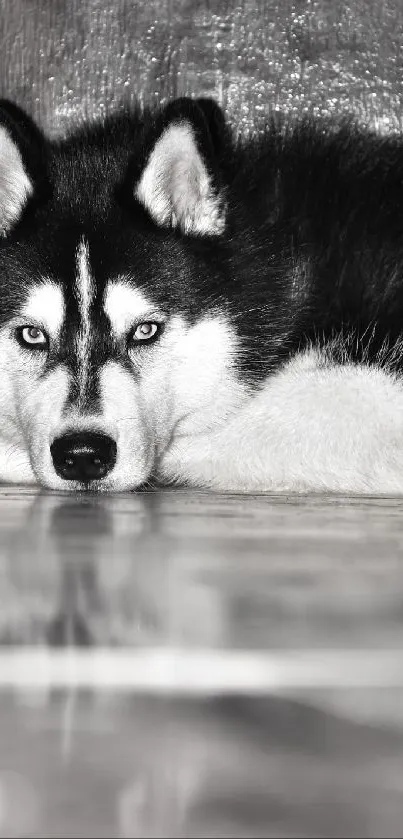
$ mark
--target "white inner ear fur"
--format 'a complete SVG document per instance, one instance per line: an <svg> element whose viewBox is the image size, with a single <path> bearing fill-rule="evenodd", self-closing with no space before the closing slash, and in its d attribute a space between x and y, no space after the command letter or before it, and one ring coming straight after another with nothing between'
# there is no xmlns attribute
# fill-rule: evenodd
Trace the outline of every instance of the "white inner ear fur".
<svg viewBox="0 0 403 839"><path fill-rule="evenodd" d="M188 122L172 123L157 141L151 153L143 173L135 191L135 195L145 207L156 222L160 225L178 227L185 233L212 236L220 235L224 231L225 221L223 202L213 189L211 179L198 150L193 131Z"/></svg>
<svg viewBox="0 0 403 839"><path fill-rule="evenodd" d="M11 227L18 219L27 201L33 190L32 184L25 170L20 152L4 126L0 126L0 235L6 236Z"/></svg>

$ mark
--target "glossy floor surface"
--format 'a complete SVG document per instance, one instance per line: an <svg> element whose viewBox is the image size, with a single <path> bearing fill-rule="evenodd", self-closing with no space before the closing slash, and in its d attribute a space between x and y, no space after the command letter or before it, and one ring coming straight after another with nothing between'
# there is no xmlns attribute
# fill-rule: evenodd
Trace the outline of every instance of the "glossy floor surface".
<svg viewBox="0 0 403 839"><path fill-rule="evenodd" d="M73 837L227 837L401 837L403 821L403 500L218 496L177 491L115 496L62 496L3 488L0 494L0 836Z"/></svg>

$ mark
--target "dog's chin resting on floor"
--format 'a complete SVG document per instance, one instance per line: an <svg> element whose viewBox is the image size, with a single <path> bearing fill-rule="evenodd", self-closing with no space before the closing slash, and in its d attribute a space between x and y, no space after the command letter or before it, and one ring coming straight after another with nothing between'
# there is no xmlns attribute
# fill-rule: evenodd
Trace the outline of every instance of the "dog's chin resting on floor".
<svg viewBox="0 0 403 839"><path fill-rule="evenodd" d="M266 132L248 140L237 138L214 101L181 99L157 110L135 109L112 114L100 123L82 126L66 138L50 141L21 109L7 100L0 103L0 481L37 484L58 490L129 491L148 484L191 486L223 491L329 491L378 494L403 492L403 139L381 137L349 123L268 121Z"/></svg>

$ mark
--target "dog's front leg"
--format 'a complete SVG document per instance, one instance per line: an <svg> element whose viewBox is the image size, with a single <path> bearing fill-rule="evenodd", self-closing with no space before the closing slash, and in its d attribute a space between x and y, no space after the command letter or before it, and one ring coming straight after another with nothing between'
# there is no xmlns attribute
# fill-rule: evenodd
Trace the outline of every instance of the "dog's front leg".
<svg viewBox="0 0 403 839"><path fill-rule="evenodd" d="M290 492L315 491L380 494L403 493L403 380L378 368L352 364L341 366L324 364L318 353L311 352L297 358L265 384L229 422L212 432L175 439L160 463L161 477L194 486L234 492L286 491Z"/></svg>

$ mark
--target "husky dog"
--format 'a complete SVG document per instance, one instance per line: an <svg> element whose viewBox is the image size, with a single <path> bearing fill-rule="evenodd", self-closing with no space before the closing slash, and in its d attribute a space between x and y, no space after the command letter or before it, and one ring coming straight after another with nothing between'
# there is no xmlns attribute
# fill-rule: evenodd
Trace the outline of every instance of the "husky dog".
<svg viewBox="0 0 403 839"><path fill-rule="evenodd" d="M231 491L338 491L364 493L403 493L403 143L399 137L383 138L349 124L268 122L266 133L249 141L235 139L218 106L210 100L179 99L160 109L118 113L56 141L47 140L27 115L9 101L0 102L0 480L37 483L59 490L133 490L151 481Z"/></svg>

